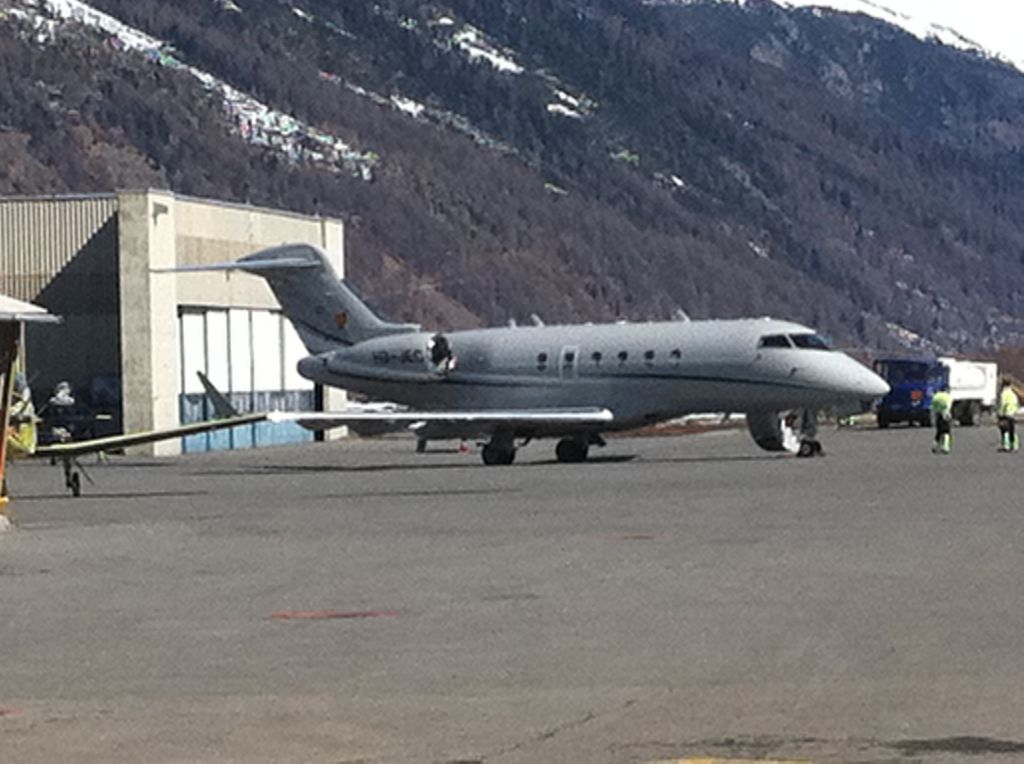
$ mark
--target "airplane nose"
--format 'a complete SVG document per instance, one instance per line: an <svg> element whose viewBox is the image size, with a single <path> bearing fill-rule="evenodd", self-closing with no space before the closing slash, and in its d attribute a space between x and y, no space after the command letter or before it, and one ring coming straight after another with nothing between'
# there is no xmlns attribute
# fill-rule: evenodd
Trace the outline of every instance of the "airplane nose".
<svg viewBox="0 0 1024 764"><path fill-rule="evenodd" d="M890 386L884 379L874 372L857 363L856 374L851 374L848 383L852 391L859 397L863 399L872 399L884 396L890 391Z"/></svg>
<svg viewBox="0 0 1024 764"><path fill-rule="evenodd" d="M874 378L870 384L871 396L874 397L882 397L888 394L892 387L882 378L878 375L871 372L871 373Z"/></svg>

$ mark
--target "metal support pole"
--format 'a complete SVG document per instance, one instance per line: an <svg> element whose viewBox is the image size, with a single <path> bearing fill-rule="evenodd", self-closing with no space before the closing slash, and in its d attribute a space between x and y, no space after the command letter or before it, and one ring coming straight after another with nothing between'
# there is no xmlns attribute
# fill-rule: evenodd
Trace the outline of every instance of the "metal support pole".
<svg viewBox="0 0 1024 764"><path fill-rule="evenodd" d="M0 322L0 529L10 523L5 510L8 499L5 476L9 435L9 421L14 383L14 366L18 351L21 329L20 322Z"/></svg>

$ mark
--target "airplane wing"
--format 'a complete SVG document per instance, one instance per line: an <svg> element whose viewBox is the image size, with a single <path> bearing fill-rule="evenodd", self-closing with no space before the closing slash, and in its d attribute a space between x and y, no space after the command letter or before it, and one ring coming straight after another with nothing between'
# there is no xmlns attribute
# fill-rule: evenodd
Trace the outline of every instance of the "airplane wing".
<svg viewBox="0 0 1024 764"><path fill-rule="evenodd" d="M194 423L167 429L137 432L78 441L40 446L35 450L35 456L69 458L102 451L109 451L232 427L266 420L268 415L260 413Z"/></svg>
<svg viewBox="0 0 1024 764"><path fill-rule="evenodd" d="M453 410L433 411L413 410L394 407L354 407L333 412L271 412L266 415L269 422L295 422L308 429L321 430L364 423L376 423L413 426L421 424L432 423L486 427L538 427L568 425L587 425L609 423L615 418L610 410L603 408L560 408L508 410Z"/></svg>

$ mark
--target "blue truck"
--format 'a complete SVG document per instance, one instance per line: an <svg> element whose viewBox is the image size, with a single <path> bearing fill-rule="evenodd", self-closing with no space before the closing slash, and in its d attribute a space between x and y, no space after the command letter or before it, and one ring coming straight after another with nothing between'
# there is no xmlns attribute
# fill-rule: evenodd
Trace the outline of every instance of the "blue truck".
<svg viewBox="0 0 1024 764"><path fill-rule="evenodd" d="M886 428L893 423L904 422L926 426L931 424L931 404L934 393L948 385L953 399L953 417L962 425L975 425L983 412L992 410L995 404L998 372L996 363L964 360L947 357L928 357L924 358L880 358L873 363L873 369L889 383L891 391L878 402L876 411L878 427Z"/></svg>

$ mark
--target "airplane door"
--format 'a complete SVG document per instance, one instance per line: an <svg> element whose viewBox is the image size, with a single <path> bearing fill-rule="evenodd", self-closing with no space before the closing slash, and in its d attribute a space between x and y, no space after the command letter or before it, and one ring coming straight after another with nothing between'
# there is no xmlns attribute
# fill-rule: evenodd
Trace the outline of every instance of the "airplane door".
<svg viewBox="0 0 1024 764"><path fill-rule="evenodd" d="M565 346L561 349L559 366L561 379L566 380L575 380L578 376L579 350L578 346Z"/></svg>

